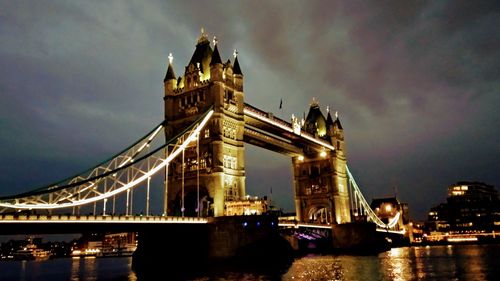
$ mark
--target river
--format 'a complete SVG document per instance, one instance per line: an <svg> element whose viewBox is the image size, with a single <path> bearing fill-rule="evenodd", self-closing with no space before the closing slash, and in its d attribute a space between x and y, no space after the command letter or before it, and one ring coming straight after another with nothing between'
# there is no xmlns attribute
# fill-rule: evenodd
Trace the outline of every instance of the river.
<svg viewBox="0 0 500 281"><path fill-rule="evenodd" d="M323 280L500 280L500 243L491 245L466 245L414 247L396 248L376 256L312 255L297 258L289 267L275 270L271 273L264 273L259 270L214 269L183 279L188 280L227 280ZM131 267L132 260L129 256L121 258L97 258L73 259L69 258L40 261L0 261L0 280L34 280L45 281L70 280L74 281L93 280L140 280ZM143 281L156 280L172 280L166 267L160 274Z"/></svg>

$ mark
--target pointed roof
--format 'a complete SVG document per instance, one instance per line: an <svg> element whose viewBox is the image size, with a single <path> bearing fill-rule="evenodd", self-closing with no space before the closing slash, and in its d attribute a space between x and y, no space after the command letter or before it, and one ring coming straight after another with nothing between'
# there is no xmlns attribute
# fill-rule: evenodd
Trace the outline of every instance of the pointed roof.
<svg viewBox="0 0 500 281"><path fill-rule="evenodd" d="M311 126L315 127L318 133L318 135L323 136L326 134L326 121L323 114L322 113L318 103L317 104L314 100L311 105L305 121L305 127L307 128Z"/></svg>
<svg viewBox="0 0 500 281"><path fill-rule="evenodd" d="M243 75L243 74L240 67L238 60L238 58L236 55L234 64L233 69L233 73L236 74Z"/></svg>
<svg viewBox="0 0 500 281"><path fill-rule="evenodd" d="M209 65L211 60L213 51L211 50L209 39L204 36L202 36L198 41L196 48L192 56L188 65L192 64L196 67L198 62L200 65L200 70L204 73L209 69Z"/></svg>
<svg viewBox="0 0 500 281"><path fill-rule="evenodd" d="M211 66L217 64L222 64L222 62L218 49L217 45L216 43L212 54L210 65Z"/></svg>
<svg viewBox="0 0 500 281"><path fill-rule="evenodd" d="M333 125L334 125L334 123L329 110L328 111L327 115L326 124L327 128Z"/></svg>
<svg viewBox="0 0 500 281"><path fill-rule="evenodd" d="M171 63L169 63L167 71L165 77L163 81L166 82L166 81L174 79L175 81L176 77L173 69L173 67Z"/></svg>
<svg viewBox="0 0 500 281"><path fill-rule="evenodd" d="M337 117L333 125L337 127L339 128L337 129L343 130L343 128L338 117Z"/></svg>

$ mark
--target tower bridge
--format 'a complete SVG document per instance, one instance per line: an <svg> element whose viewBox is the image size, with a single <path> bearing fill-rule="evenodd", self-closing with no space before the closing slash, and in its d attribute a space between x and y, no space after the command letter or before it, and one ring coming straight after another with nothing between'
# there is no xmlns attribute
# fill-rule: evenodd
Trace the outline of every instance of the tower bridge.
<svg viewBox="0 0 500 281"><path fill-rule="evenodd" d="M326 118L322 113L318 102L313 101L306 118L302 120L292 116L291 121L286 121L245 102L244 79L236 51L233 60L222 61L216 40L212 45L203 32L198 39L194 52L182 75L176 77L171 54L164 81L164 120L136 142L116 155L84 172L61 181L32 191L0 198L0 224L4 231L9 225L41 224L51 222L69 224L85 221L96 225L105 222L109 224L127 221L123 225L146 224L184 224L188 222L205 225L208 217L225 217L226 202L242 200L246 196L245 145L250 144L289 156L293 169L293 189L296 211L295 222L281 222L281 227L310 228L324 229L357 221L371 221L381 230L398 232L399 213L387 223L382 222L366 201L347 166L343 128L337 115L334 121L328 109ZM134 192L138 189L146 190L146 201L143 219L125 220L134 214ZM163 211L160 217L152 216L150 210L150 188L161 189L163 194ZM93 212L91 219L80 214L81 208L89 205ZM164 183L161 187L152 184L152 177L160 177ZM25 216L23 211L36 211L47 214L34 216ZM118 203L125 201L125 213L118 215ZM53 212L67 213L65 220ZM189 221L187 217L197 218Z"/></svg>

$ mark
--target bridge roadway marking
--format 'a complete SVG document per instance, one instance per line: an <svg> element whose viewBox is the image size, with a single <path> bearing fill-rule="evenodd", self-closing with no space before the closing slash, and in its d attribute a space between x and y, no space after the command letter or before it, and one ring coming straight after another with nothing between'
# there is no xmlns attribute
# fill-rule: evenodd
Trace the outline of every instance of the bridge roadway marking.
<svg viewBox="0 0 500 281"><path fill-rule="evenodd" d="M174 217L152 216L101 216L85 215L81 216L67 215L53 215L49 216L43 215L28 215L30 216L22 215L18 216L10 215L0 215L0 224L19 223L127 223L150 224L204 224L208 223L208 219L204 218L188 217Z"/></svg>

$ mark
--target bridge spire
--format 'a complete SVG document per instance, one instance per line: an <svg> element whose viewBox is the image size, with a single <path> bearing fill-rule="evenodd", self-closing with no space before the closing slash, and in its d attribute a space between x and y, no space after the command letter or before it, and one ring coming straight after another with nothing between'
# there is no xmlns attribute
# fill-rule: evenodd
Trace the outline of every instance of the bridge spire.
<svg viewBox="0 0 500 281"><path fill-rule="evenodd" d="M238 60L238 51L235 49L233 54L235 59L235 60L233 68L233 74L239 75L243 75L243 74L240 67Z"/></svg>
<svg viewBox="0 0 500 281"><path fill-rule="evenodd" d="M198 44L203 43L201 42L209 41L207 34L206 35L204 27L201 27L200 33L200 37L198 39Z"/></svg>
<svg viewBox="0 0 500 281"><path fill-rule="evenodd" d="M175 73L173 67L173 58L172 53L169 53L168 60L169 62L166 74L164 80L163 79L164 85L164 92L165 96L171 94L173 94L174 91L177 87L177 83Z"/></svg>
<svg viewBox="0 0 500 281"><path fill-rule="evenodd" d="M219 52L217 44L218 42L215 36L214 37L214 48L211 59L210 66L212 66L216 64L222 64L222 61Z"/></svg>
<svg viewBox="0 0 500 281"><path fill-rule="evenodd" d="M332 117L330 113L329 107L327 105L327 114L326 125L328 130L331 127L329 126L333 126L334 122Z"/></svg>
<svg viewBox="0 0 500 281"><path fill-rule="evenodd" d="M175 80L176 79L175 72L174 73L172 62L173 64L173 57L172 53L169 53L168 60L169 62L168 67L164 80L164 82L168 82L166 81L173 79Z"/></svg>
<svg viewBox="0 0 500 281"><path fill-rule="evenodd" d="M336 127L340 130L343 130L343 128L339 119L339 115L337 111L336 110L335 115L336 119L334 123L334 127Z"/></svg>

